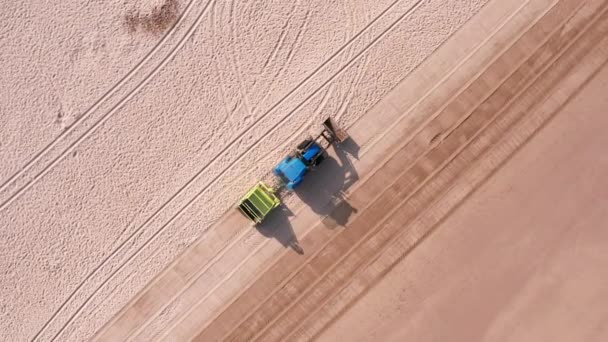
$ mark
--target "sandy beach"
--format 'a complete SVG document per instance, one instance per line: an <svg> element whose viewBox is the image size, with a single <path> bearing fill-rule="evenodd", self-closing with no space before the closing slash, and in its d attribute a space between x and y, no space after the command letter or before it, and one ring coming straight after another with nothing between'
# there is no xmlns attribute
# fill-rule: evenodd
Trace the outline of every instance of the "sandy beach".
<svg viewBox="0 0 608 342"><path fill-rule="evenodd" d="M271 1L167 0L51 3L31 0L7 4L0 23L0 54L4 63L0 101L0 230L3 246L0 261L0 341L304 340L518 340L603 340L607 333L603 300L607 279L601 272L608 260L600 246L605 237L604 137L608 49L606 0L489 0ZM301 189L282 198L284 205L256 229L233 209L238 199L260 179L271 179L271 169L329 116L347 130L352 139L329 150L330 158L303 183Z"/></svg>

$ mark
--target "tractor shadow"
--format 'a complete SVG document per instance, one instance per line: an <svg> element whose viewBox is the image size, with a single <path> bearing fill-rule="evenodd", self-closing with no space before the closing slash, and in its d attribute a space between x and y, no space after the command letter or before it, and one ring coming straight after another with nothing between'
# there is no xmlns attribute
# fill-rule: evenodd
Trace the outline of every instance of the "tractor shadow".
<svg viewBox="0 0 608 342"><path fill-rule="evenodd" d="M325 226L331 229L345 226L352 214L356 213L357 209L352 206L344 197L344 192L350 188L359 178L358 173L349 159L349 155L357 160L360 147L351 137L334 148L336 157L329 157L306 177L302 184L297 188L295 192L298 197L318 215L321 217Z"/></svg>
<svg viewBox="0 0 608 342"><path fill-rule="evenodd" d="M299 254L304 254L304 250L300 247L299 243L289 219L290 217L294 216L290 209L283 205L282 205L270 212L263 223L256 226L259 233L266 237L275 239L279 242L286 248L290 248Z"/></svg>
<svg viewBox="0 0 608 342"><path fill-rule="evenodd" d="M296 189L295 194L321 218L325 227L332 229L345 226L352 214L358 211L353 207L344 199L343 193L360 178L349 158L349 154L353 158L358 159L359 146L350 137L334 149L336 157L329 157L307 175L301 185ZM282 205L269 213L262 224L255 226L259 233L266 237L275 239L286 248L290 248L298 254L304 254L289 218L295 215L287 206Z"/></svg>

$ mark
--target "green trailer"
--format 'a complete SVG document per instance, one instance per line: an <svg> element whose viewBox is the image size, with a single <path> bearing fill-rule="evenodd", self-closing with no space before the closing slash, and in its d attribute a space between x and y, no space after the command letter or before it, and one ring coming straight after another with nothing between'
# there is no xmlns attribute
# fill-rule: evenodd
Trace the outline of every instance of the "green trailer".
<svg viewBox="0 0 608 342"><path fill-rule="evenodd" d="M271 188L262 182L260 182L255 186L239 201L238 208L241 213L256 224L261 223L268 213L281 204L280 199L276 196Z"/></svg>

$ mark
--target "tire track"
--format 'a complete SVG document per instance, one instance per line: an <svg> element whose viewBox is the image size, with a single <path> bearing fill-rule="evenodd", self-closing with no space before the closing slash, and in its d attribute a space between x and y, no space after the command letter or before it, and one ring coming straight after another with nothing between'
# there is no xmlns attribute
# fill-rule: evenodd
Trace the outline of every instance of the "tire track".
<svg viewBox="0 0 608 342"><path fill-rule="evenodd" d="M299 1L296 1L293 5L289 14L288 15L284 25L281 28L281 32L276 42L273 47L271 52L265 61L262 66L262 71L267 68L271 61L274 61L279 51L283 45L288 32L289 27L297 6L299 6Z"/></svg>
<svg viewBox="0 0 608 342"><path fill-rule="evenodd" d="M30 169L49 153L52 148L53 148L76 129L102 105L106 102L144 67L158 52L162 48L167 44L168 39L177 32L187 18L197 0L190 0L183 12L172 27L150 51L136 65L136 66L132 69L116 83L92 105L71 124L48 144L31 158L22 168L11 176L0 185L0 194L2 194L23 176ZM3 200L2 204L0 204L0 211L7 205L6 201L10 201L10 195L7 200ZM102 118L108 115L108 113L102 115Z"/></svg>
<svg viewBox="0 0 608 342"><path fill-rule="evenodd" d="M357 71L350 84L347 91L345 91L345 95L342 97L342 101L335 111L333 111L334 115L333 119L337 122L341 121L342 117L355 94L354 89L361 83L369 62L369 56L365 56L364 60L362 62L360 67L356 67ZM349 26L353 24L357 19L363 18L367 18L365 10L362 14L356 9L354 9L358 7L353 6L350 10L346 7L351 7L345 4L343 7L345 11L350 11Z"/></svg>
<svg viewBox="0 0 608 342"><path fill-rule="evenodd" d="M405 201L402 202L402 212L396 215L401 219L392 218L396 225L386 227L387 231L383 241L375 241L379 237L373 234L371 239L362 239L363 243L360 248L364 249L366 244L369 245L370 250L367 254L360 251L352 253L347 257L354 257L358 254L367 256L375 255L371 260L362 256L356 267L350 271L339 271L340 261L327 270L308 290L315 288L315 292L306 297L306 292L289 304L285 311L286 315L279 315L276 320L270 322L266 327L266 331L262 330L255 336L254 340L259 338L265 341L281 339L285 338L303 322L299 320L295 320L293 316L307 317L311 318L313 313L319 305L324 306L335 295L350 283L352 278L356 276L372 263L382 252L392 245L395 236L399 234L402 226L407 226L414 219L425 213L428 207L418 205L415 200L411 205ZM470 169L470 165L481 161L484 151L491 148L493 143L502 136L480 140L484 148L474 149L468 158L459 157L466 160L459 167L465 170L451 178L456 179ZM515 122L526 116L522 113L528 112L528 108L515 112ZM535 106L543 102L538 99L544 99L547 94L541 92L533 101ZM481 129L481 133L498 118L500 116L495 116ZM321 293L319 303L315 301L316 295ZM512 125L502 125L498 127L509 129ZM442 173L452 175L447 167ZM585 53L590 51L590 46L587 46ZM450 181L445 181L446 186L450 186ZM422 207L422 212L417 214L418 209ZM457 168L452 162L452 169ZM442 200L439 194L437 201ZM549 89L554 85L550 82ZM525 89L521 90L519 95L521 95ZM385 234L382 231L376 235ZM558 76L563 77L563 72ZM327 290L323 291L324 285Z"/></svg>
<svg viewBox="0 0 608 342"><path fill-rule="evenodd" d="M237 79L240 90L239 92L244 105L248 116L252 116L253 112L249 99L249 95L243 79L243 74L240 65L237 61L237 51L234 44L229 44L231 50L231 54L226 58L231 62L235 75ZM230 0L229 8L229 18L230 34L233 40L234 41L238 41L236 33L236 28L235 24L236 18L235 14L236 10L235 7L236 0Z"/></svg>
<svg viewBox="0 0 608 342"><path fill-rule="evenodd" d="M276 43L274 45L271 52L263 64L259 73L256 73L252 86L253 88L257 83L257 77L261 76L268 67L271 61L274 62L277 57L279 52L285 43L285 40L287 37L291 23L297 8L300 6L300 1L296 1L293 5L289 14L288 15L284 25L281 28L281 33L280 33ZM273 79L270 84L271 85L266 86L267 90L265 91L263 96L261 100L257 101L257 103L253 105L252 110L252 116L254 117L258 109L258 105L263 103L267 98L269 96L270 90L276 79ZM290 61L284 61L282 64L281 69L283 69ZM299 29L297 34L298 36L301 34L302 28ZM309 11L306 12L306 18L309 14ZM294 42L291 49L294 49Z"/></svg>
<svg viewBox="0 0 608 342"><path fill-rule="evenodd" d="M86 130L84 134L75 141L71 143L67 149L54 159L54 161L43 169L43 171L30 181L23 187L0 206L0 211L5 208L21 194L34 184L35 180L38 180L60 161L64 156L68 154L81 142L94 132L97 127L98 127L108 119L142 88L148 82L174 57L199 25L210 7L212 7L215 0L209 0L204 6L202 10L192 25L174 48L163 58L161 63L154 68L133 90L92 126ZM102 261L101 265L95 268L76 288L68 297L64 302L51 316L51 317L34 336L31 341L37 341L59 314L75 296L89 279L111 258L113 254L111 254ZM86 304L81 305L78 309L51 339L55 340ZM129 239L128 239L117 248L124 246Z"/></svg>
<svg viewBox="0 0 608 342"><path fill-rule="evenodd" d="M606 66L606 53L608 46L605 40L602 45L604 57L593 62L595 70L589 70L585 79L568 80L580 84L573 87L563 98L554 97L556 100L549 110L539 109L542 113L537 112L530 116L524 116L520 118L521 122L515 124L493 150L488 153L488 159L492 162L477 163L469 174L465 174L431 210L425 211L421 217L413 223L410 229L400 234L361 274L356 276L338 296L334 297L320 309L311 314L316 314L316 318L322 317L313 321L309 316L302 326L286 337L291 341L307 341L314 340L318 337L372 288L391 270L431 234L465 201L472 195L505 164L543 128L552 120L554 116L576 96L593 78L595 74Z"/></svg>
<svg viewBox="0 0 608 342"><path fill-rule="evenodd" d="M348 89L345 93L340 104L335 112L334 120L338 121L339 123L343 115L346 111L352 100L355 95L355 90L357 86L361 83L365 74L365 70L369 62L369 58L366 57L362 62L362 66L357 68L357 71L354 77L352 77L352 81L349 85Z"/></svg>
<svg viewBox="0 0 608 342"><path fill-rule="evenodd" d="M310 16L310 7L305 12L303 21L289 50L287 57L284 62L280 67L273 77L271 81L267 85L268 89L259 101L258 100L259 104L263 104L267 100L271 93L270 91L275 84L277 80L284 72L287 66L291 64L291 61L293 57L294 51L301 42L301 39L304 33L307 29ZM255 119L257 109L254 104L252 111L252 115ZM299 7L299 2L295 5Z"/></svg>
<svg viewBox="0 0 608 342"><path fill-rule="evenodd" d="M223 105L225 113L225 119L218 125L224 125L227 121L232 125L234 124L232 118L234 113L237 112L240 106L238 102L231 108L228 104L227 100L225 84L226 84L225 79L223 75L218 66L219 60L216 53L213 54L213 59L211 63L212 66L219 79L218 87L220 92ZM217 7L214 7L210 14L212 47L215 48L217 45L216 15L216 11ZM217 132L213 131L212 136L205 143L205 145L210 145L214 138Z"/></svg>

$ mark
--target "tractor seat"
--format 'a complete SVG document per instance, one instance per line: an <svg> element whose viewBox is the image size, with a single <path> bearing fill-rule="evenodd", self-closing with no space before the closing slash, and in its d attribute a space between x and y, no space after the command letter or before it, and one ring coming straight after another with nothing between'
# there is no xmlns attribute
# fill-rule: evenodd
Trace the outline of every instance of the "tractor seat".
<svg viewBox="0 0 608 342"><path fill-rule="evenodd" d="M318 154L322 152L322 151L321 147L316 143L314 143L310 145L310 146L302 155L302 157L307 161L305 162L309 162L315 158Z"/></svg>

